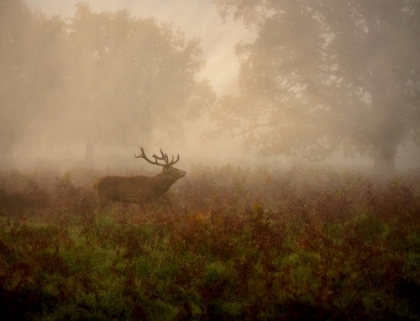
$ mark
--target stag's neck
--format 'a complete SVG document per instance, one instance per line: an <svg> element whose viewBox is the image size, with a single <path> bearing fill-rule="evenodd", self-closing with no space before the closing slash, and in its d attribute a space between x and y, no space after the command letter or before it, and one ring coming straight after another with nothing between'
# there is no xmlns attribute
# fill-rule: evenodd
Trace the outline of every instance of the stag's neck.
<svg viewBox="0 0 420 321"><path fill-rule="evenodd" d="M157 175L153 177L152 178L152 185L155 191L155 192L158 196L168 191L171 186L172 186L174 182L169 180L164 174L163 172L162 172Z"/></svg>

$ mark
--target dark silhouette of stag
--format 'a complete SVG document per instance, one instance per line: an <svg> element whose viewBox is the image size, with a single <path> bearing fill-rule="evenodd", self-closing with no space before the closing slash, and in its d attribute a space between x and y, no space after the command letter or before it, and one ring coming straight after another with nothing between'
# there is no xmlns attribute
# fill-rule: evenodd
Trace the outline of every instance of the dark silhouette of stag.
<svg viewBox="0 0 420 321"><path fill-rule="evenodd" d="M140 147L140 154L134 157L141 158L154 165L163 166L162 171L157 175L153 177L139 176L106 176L99 179L94 182L93 186L97 192L99 200L99 208L100 212L110 202L119 202L143 204L150 200L157 198L166 193L175 182L186 175L185 171L172 167L180 160L179 153L175 161L173 154L170 162L168 156L160 148L161 156L152 155L154 161L150 160L146 155L143 147Z"/></svg>

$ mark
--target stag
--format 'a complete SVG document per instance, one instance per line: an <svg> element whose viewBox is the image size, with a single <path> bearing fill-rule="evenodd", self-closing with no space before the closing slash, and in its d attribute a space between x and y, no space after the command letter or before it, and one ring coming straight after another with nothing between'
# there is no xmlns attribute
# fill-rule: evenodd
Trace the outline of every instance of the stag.
<svg viewBox="0 0 420 321"><path fill-rule="evenodd" d="M97 192L99 203L99 208L100 212L109 202L123 202L128 203L143 204L148 201L159 197L168 191L171 186L178 180L186 175L185 171L172 167L180 160L179 153L175 161L173 154L170 162L168 155L160 149L161 156L152 155L154 161L149 159L146 155L143 147L140 147L140 155L135 155L135 158L141 158L154 165L163 167L162 171L157 175L153 177L139 176L106 176L99 179L94 182L93 186Z"/></svg>

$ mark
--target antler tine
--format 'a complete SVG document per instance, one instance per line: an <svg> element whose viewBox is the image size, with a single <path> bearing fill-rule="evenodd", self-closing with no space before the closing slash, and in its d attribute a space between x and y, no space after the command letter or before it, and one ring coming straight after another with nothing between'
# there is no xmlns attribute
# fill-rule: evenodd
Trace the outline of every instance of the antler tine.
<svg viewBox="0 0 420 321"><path fill-rule="evenodd" d="M142 158L152 164L162 166L172 166L178 162L180 158L179 153L177 156L176 160L174 160L174 155L172 155L171 160L170 162L167 154L162 151L162 149L160 149L161 156L157 156L156 154L151 155L154 159L154 161L151 160L146 157L143 147L140 147L141 154L139 155L135 155L136 158ZM165 162L165 164L162 164L158 162L159 160Z"/></svg>
<svg viewBox="0 0 420 321"><path fill-rule="evenodd" d="M164 153L163 153L161 149L160 148L161 156L156 156L158 155L154 154L151 156L157 160L162 160L166 162L167 160Z"/></svg>
<svg viewBox="0 0 420 321"><path fill-rule="evenodd" d="M165 166L165 164L162 164L158 163L158 159L161 159L153 155L153 156L155 159L155 161L150 160L146 155L143 147L139 146L141 153L140 155L135 155L134 153L135 158L142 158L146 160L148 162L155 165L161 166Z"/></svg>
<svg viewBox="0 0 420 321"><path fill-rule="evenodd" d="M141 152L140 155L136 155L134 152L134 157L137 158L142 158L144 153L143 147L139 146L140 152Z"/></svg>
<svg viewBox="0 0 420 321"><path fill-rule="evenodd" d="M172 159L170 163L168 165L172 166L178 162L180 158L179 154L178 153L177 158L174 162L174 157L172 154Z"/></svg>
<svg viewBox="0 0 420 321"><path fill-rule="evenodd" d="M164 154L161 148L160 151L163 159L164 158L166 162L166 164L168 164L168 156L165 152Z"/></svg>

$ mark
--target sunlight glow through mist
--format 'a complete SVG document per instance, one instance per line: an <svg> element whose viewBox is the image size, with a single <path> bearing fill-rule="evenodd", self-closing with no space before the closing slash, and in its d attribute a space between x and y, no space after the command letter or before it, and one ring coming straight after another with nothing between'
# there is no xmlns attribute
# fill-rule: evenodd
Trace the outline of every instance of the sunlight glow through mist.
<svg viewBox="0 0 420 321"><path fill-rule="evenodd" d="M86 1L72 0L51 1L47 0L24 0L30 7L50 15L57 15L69 17L74 16L76 3L87 3L94 12L106 11L114 11L125 9L133 16L141 18L154 18L159 22L171 24L177 29L186 34L187 38L197 38L201 39L200 45L203 51L203 58L207 62L199 76L199 79L208 79L216 92L222 94L237 90L237 79L239 64L234 47L239 41L251 41L255 38L255 34L245 28L242 24L231 21L223 22L210 0L162 0L158 1L150 0L128 0L124 1L114 0L90 0Z"/></svg>

